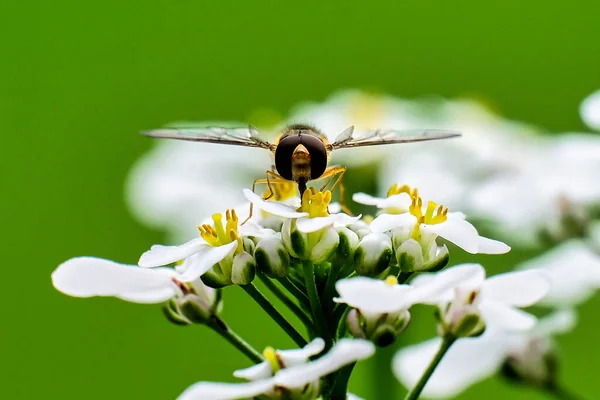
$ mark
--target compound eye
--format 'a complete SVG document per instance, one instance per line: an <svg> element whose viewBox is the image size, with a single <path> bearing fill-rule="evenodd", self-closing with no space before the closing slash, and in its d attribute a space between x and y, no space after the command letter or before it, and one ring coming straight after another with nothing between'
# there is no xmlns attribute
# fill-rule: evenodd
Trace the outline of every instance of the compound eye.
<svg viewBox="0 0 600 400"><path fill-rule="evenodd" d="M301 144L301 136L295 135L291 135L280 140L277 146L275 153L275 166L279 175L288 180L292 180L292 156L294 151L299 144Z"/></svg>
<svg viewBox="0 0 600 400"><path fill-rule="evenodd" d="M302 139L301 143L305 146L308 151L310 155L311 169L311 179L316 179L320 177L324 172L327 166L327 154L324 143L317 137L309 135L304 135L300 137Z"/></svg>

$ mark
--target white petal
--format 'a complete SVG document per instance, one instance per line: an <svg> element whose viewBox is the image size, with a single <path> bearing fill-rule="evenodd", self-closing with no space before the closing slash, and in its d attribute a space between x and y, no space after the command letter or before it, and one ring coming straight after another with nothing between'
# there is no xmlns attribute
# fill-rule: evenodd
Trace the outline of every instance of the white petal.
<svg viewBox="0 0 600 400"><path fill-rule="evenodd" d="M573 309L564 309L555 311L539 319L537 324L534 328L535 332L545 337L552 336L556 334L563 334L572 331L577 322L577 315Z"/></svg>
<svg viewBox="0 0 600 400"><path fill-rule="evenodd" d="M351 393L348 393L347 395L347 399L345 400L363 400L365 399L361 398L358 396Z"/></svg>
<svg viewBox="0 0 600 400"><path fill-rule="evenodd" d="M360 192L358 193L354 193L352 197L352 200L357 203L361 204L366 205L378 206L379 203L384 200L384 198L376 197L370 195L365 193Z"/></svg>
<svg viewBox="0 0 600 400"><path fill-rule="evenodd" d="M413 225L416 221L416 217L408 213L402 214L384 214L380 215L373 220L370 225L371 232L385 232L399 227Z"/></svg>
<svg viewBox="0 0 600 400"><path fill-rule="evenodd" d="M98 258L88 257L72 258L61 265L52 273L52 281L55 288L68 295L76 297L111 296L138 303L157 303L165 301L175 296L178 292L177 285L172 281L176 274L174 270L165 268L143 269L136 266L125 265Z"/></svg>
<svg viewBox="0 0 600 400"><path fill-rule="evenodd" d="M301 218L297 220L296 227L300 232L307 233L314 232L333 224L339 214L335 214L324 217L308 218Z"/></svg>
<svg viewBox="0 0 600 400"><path fill-rule="evenodd" d="M409 207L412 202L411 196L406 193L399 193L401 194L394 195L384 199L378 204L378 208L389 209L389 208L401 211L408 211Z"/></svg>
<svg viewBox="0 0 600 400"><path fill-rule="evenodd" d="M356 278L343 279L336 282L336 289L341 296L333 300L339 303L345 303L354 308L357 308L367 313L376 314L387 313L409 308L411 304L412 297L410 297L411 287L407 285L390 285L380 280L364 277L354 277Z"/></svg>
<svg viewBox="0 0 600 400"><path fill-rule="evenodd" d="M331 202L328 207L328 212L331 214L336 214L341 212L342 211L342 207L340 203L338 202Z"/></svg>
<svg viewBox="0 0 600 400"><path fill-rule="evenodd" d="M582 119L589 128L597 130L600 130L600 90L593 93L586 98L582 103L580 107L580 114Z"/></svg>
<svg viewBox="0 0 600 400"><path fill-rule="evenodd" d="M542 271L529 270L529 271L510 272L501 274L489 278L482 284L481 294L485 299L489 299L510 305L520 307L527 307L537 302L541 299L548 293L550 286L548 280Z"/></svg>
<svg viewBox="0 0 600 400"><path fill-rule="evenodd" d="M436 273L429 274L425 273L417 275L410 283L416 290L415 296L424 304L436 304L450 300L453 296L454 289L459 287L469 289L477 289L482 285L485 280L485 269L479 264L469 263L451 267Z"/></svg>
<svg viewBox="0 0 600 400"><path fill-rule="evenodd" d="M544 254L518 266L517 269L538 269L545 272L550 281L550 291L543 300L543 304L562 306L579 304L588 299L600 286L600 257L596 254L583 242L579 240L571 240L561 244Z"/></svg>
<svg viewBox="0 0 600 400"><path fill-rule="evenodd" d="M424 397L439 398L454 397L475 383L495 374L499 369L504 359L504 346L502 341L495 336L485 334L480 337L461 339L454 343L442 360L427 383L422 394ZM418 381L438 350L441 342L439 338L435 338L422 343L404 348L395 355L392 365L394 373L407 389L413 388Z"/></svg>
<svg viewBox="0 0 600 400"><path fill-rule="evenodd" d="M272 369L268 361L264 361L260 363L244 369L237 370L233 372L234 377L239 378L245 379L251 381L266 379L272 377L273 373Z"/></svg>
<svg viewBox="0 0 600 400"><path fill-rule="evenodd" d="M333 372L350 363L370 357L375 351L375 347L371 342L359 339L340 339L332 348L329 352L315 361L289 368L280 370L274 377L276 385L291 388L300 388L307 384Z"/></svg>
<svg viewBox="0 0 600 400"><path fill-rule="evenodd" d="M444 222L437 224L428 225L422 224L421 227L422 231L432 232L449 241L468 252L474 254L478 253L480 236L474 226L464 219L458 218L448 213L448 219Z"/></svg>
<svg viewBox="0 0 600 400"><path fill-rule="evenodd" d="M196 280L212 267L212 266L225 258L237 248L238 242L234 241L226 245L218 246L208 246L203 249L197 254L193 256L194 258L193 262L189 263L186 270L182 271L179 279L183 282L188 282Z"/></svg>
<svg viewBox="0 0 600 400"><path fill-rule="evenodd" d="M309 215L308 213L304 212L297 212L294 208L282 203L276 202L274 201L264 200L259 196L250 190L248 189L243 189L244 195L248 201L252 203L255 207L259 209L274 215L286 218L296 218L305 217Z"/></svg>
<svg viewBox="0 0 600 400"><path fill-rule="evenodd" d="M510 251L511 247L500 241L495 240L483 237L479 237L478 246L478 254L504 254Z"/></svg>
<svg viewBox="0 0 600 400"><path fill-rule="evenodd" d="M478 306L480 310L487 327L493 330L508 331L524 331L532 329L535 325L537 321L535 316L515 308L513 308L503 303L483 299Z"/></svg>
<svg viewBox="0 0 600 400"><path fill-rule="evenodd" d="M316 338L301 349L283 350L278 350L277 353L281 360L285 368L288 368L296 365L308 363L309 358L322 352L325 347L325 343L323 339L319 338Z"/></svg>
<svg viewBox="0 0 600 400"><path fill-rule="evenodd" d="M162 266L182 260L198 252L208 244L201 238L196 238L180 246L170 246L156 245L152 246L150 250L143 253L139 260L138 265L144 268Z"/></svg>
<svg viewBox="0 0 600 400"><path fill-rule="evenodd" d="M178 400L226 400L252 398L269 391L274 387L274 379L266 379L245 383L227 383L205 382L200 382L193 385L186 389L178 398Z"/></svg>

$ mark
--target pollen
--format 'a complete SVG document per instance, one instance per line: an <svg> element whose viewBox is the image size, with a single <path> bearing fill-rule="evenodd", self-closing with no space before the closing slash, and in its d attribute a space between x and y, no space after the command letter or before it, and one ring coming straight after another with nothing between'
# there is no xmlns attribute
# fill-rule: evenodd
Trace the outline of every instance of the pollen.
<svg viewBox="0 0 600 400"><path fill-rule="evenodd" d="M394 276L390 275L385 279L385 283L388 285L393 286L397 284L398 284L398 279Z"/></svg>
<svg viewBox="0 0 600 400"><path fill-rule="evenodd" d="M213 221L213 225L207 224L199 225L198 227L201 236L210 246L219 246L228 244L234 241L238 241L238 250L241 250L241 239L238 233L238 226L239 220L234 209L227 209L225 215L225 226L223 226L223 214L217 213L212 216Z"/></svg>
<svg viewBox="0 0 600 400"><path fill-rule="evenodd" d="M331 200L331 191L328 190L324 192L317 192L314 187L310 187L304 192L300 209L297 211L309 213L309 218L324 217L329 216L328 207Z"/></svg>

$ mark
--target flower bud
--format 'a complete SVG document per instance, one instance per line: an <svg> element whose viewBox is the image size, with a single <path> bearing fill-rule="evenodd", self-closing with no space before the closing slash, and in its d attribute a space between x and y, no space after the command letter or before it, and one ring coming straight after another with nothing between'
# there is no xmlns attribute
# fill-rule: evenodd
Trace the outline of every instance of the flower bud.
<svg viewBox="0 0 600 400"><path fill-rule="evenodd" d="M543 337L533 337L528 340L525 346L516 349L509 354L504 362L502 369L502 375L511 381L532 386L550 388L554 386L557 380L558 360L557 356L548 339Z"/></svg>
<svg viewBox="0 0 600 400"><path fill-rule="evenodd" d="M455 337L472 337L481 335L485 329L485 322L478 309L474 304L479 293L476 291L471 290L463 291L456 288L455 297L438 315L439 323L438 327L441 335L449 334Z"/></svg>
<svg viewBox="0 0 600 400"><path fill-rule="evenodd" d="M248 253L244 251L234 256L231 274L231 279L232 283L239 285L245 285L251 283L255 276L256 263L253 257Z"/></svg>
<svg viewBox="0 0 600 400"><path fill-rule="evenodd" d="M331 255L335 252L338 246L340 238L338 232L331 226L324 229L324 232L314 232L308 233L309 239L314 239L309 236L311 235L315 235L318 239L317 243L310 249L310 254L309 259L315 264L323 263L329 259Z"/></svg>
<svg viewBox="0 0 600 400"><path fill-rule="evenodd" d="M213 315L212 305L206 303L200 296L193 294L187 294L177 301L180 314L192 323L201 324L206 323Z"/></svg>
<svg viewBox="0 0 600 400"><path fill-rule="evenodd" d="M168 320L176 325L185 326L191 324L191 322L181 314L177 304L174 298L173 298L163 305L162 309L163 313Z"/></svg>
<svg viewBox="0 0 600 400"><path fill-rule="evenodd" d="M418 241L411 239L405 241L397 248L396 255L397 262L402 272L412 272L420 270L423 266L424 260L422 248Z"/></svg>
<svg viewBox="0 0 600 400"><path fill-rule="evenodd" d="M261 240L257 245L255 250L254 255L259 271L271 278L281 278L287 276L290 266L290 258L281 239L273 237Z"/></svg>
<svg viewBox="0 0 600 400"><path fill-rule="evenodd" d="M392 255L392 248L391 239L386 235L382 233L371 233L362 238L355 252L354 260L356 271L359 275L370 276L375 276L381 273L387 268Z"/></svg>
<svg viewBox="0 0 600 400"><path fill-rule="evenodd" d="M344 260L353 259L355 250L357 247L359 242L359 238L357 234L353 231L346 227L336 227L339 237L339 243L337 249L337 256Z"/></svg>
<svg viewBox="0 0 600 400"><path fill-rule="evenodd" d="M375 314L371 315L362 313L357 309L353 309L348 313L347 320L347 324L350 331L354 337L370 340L376 345L380 347L385 347L391 345L396 339L405 329L410 321L410 314L408 310L403 310L398 312L387 314Z"/></svg>

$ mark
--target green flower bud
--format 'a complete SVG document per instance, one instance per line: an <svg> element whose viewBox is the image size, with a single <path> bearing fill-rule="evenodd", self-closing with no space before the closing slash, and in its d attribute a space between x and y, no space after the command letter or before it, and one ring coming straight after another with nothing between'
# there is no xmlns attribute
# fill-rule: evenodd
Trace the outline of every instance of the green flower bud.
<svg viewBox="0 0 600 400"><path fill-rule="evenodd" d="M390 345L395 342L396 338L406 329L410 321L410 314L408 310L404 310L393 313L377 314L371 315L362 313L357 309L353 309L348 314L347 319L347 323L349 330L354 337L369 340L379 347L385 347Z"/></svg>
<svg viewBox="0 0 600 400"><path fill-rule="evenodd" d="M260 241L256 247L254 255L259 271L271 278L281 278L287 276L290 268L290 257L281 239L277 238L268 238Z"/></svg>
<svg viewBox="0 0 600 400"><path fill-rule="evenodd" d="M397 262L402 272L412 272L421 270L424 263L424 260L422 248L418 241L411 239L405 241L397 248L396 255Z"/></svg>
<svg viewBox="0 0 600 400"><path fill-rule="evenodd" d="M213 316L212 305L208 304L196 294L187 294L178 300L178 307L181 315L192 323L201 324L205 323Z"/></svg>
<svg viewBox="0 0 600 400"><path fill-rule="evenodd" d="M307 234L309 238L315 240L309 236L314 234L318 239L315 245L310 249L310 259L313 263L318 264L326 262L336 250L340 240L338 232L332 226L325 228L323 232L312 232Z"/></svg>
<svg viewBox="0 0 600 400"><path fill-rule="evenodd" d="M175 299L171 299L163 305L162 309L163 313L168 320L176 325L185 326L191 324L191 321L190 321L182 315L181 316L180 311Z"/></svg>
<svg viewBox="0 0 600 400"><path fill-rule="evenodd" d="M251 283L255 276L256 263L253 257L245 251L241 253L234 256L231 274L231 280L234 284L241 285L245 285Z"/></svg>
<svg viewBox="0 0 600 400"><path fill-rule="evenodd" d="M382 233L372 233L363 237L358 246L355 252L354 261L357 274L367 276L376 276L386 269L392 256L392 248L391 239L386 235Z"/></svg>
<svg viewBox="0 0 600 400"><path fill-rule="evenodd" d="M337 252L338 256L342 259L351 259L354 257L354 253L359 243L359 238L357 234L353 231L346 227L340 227L336 229L339 236L339 243L337 248Z"/></svg>

